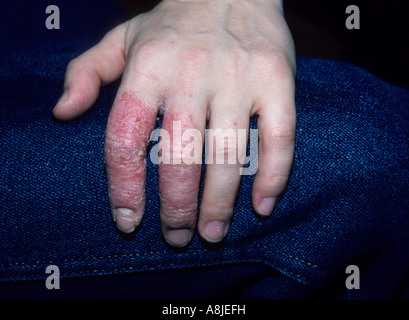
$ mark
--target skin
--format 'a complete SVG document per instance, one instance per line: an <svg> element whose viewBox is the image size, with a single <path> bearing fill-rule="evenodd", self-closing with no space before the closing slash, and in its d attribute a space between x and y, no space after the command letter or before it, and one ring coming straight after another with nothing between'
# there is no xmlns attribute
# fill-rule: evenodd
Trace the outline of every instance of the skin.
<svg viewBox="0 0 409 320"><path fill-rule="evenodd" d="M112 215L118 228L124 232L132 232L142 219L145 205L146 147L157 116L163 116L163 128L169 132L171 137L175 135L173 123L179 120L182 133L194 128L203 135L207 124L210 129L248 129L250 116L257 115L259 139L258 170L253 184L252 199L255 211L262 216L270 215L277 203L277 198L284 192L289 176L293 159L296 121L295 98L295 80L296 67L293 40L283 16L281 0L163 0L157 7L114 28L96 45L69 63L65 76L64 91L52 114L60 120L71 120L85 112L96 100L102 85L115 81L122 75L121 83L108 120L105 144L105 155ZM161 203L161 229L167 242L176 247L182 247L190 243L196 223L201 237L210 242L219 242L226 236L232 216L240 179L239 169L242 165L238 162L219 164L214 162L206 167L203 195L199 214L197 210L201 164L169 163L159 165L159 188ZM236 152L245 148L247 141L239 141L234 144L214 146L216 152L226 155L228 150ZM198 151L203 149L203 140L194 140ZM176 152L173 147L166 151L171 158ZM180 147L185 148L190 142L182 140Z"/></svg>

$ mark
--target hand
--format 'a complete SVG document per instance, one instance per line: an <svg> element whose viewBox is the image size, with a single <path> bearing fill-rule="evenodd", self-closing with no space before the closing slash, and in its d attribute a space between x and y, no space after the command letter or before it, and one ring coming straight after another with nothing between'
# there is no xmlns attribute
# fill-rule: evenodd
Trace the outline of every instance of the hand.
<svg viewBox="0 0 409 320"><path fill-rule="evenodd" d="M296 118L294 91L296 62L292 38L284 18L281 0L164 0L152 11L138 16L120 25L108 33L98 44L70 62L67 68L63 94L53 112L55 117L64 120L75 118L87 110L96 100L101 86L115 81L122 75L122 81L109 117L106 133L105 156L112 214L118 228L125 232L132 232L142 219L145 205L146 148L158 114L163 116L163 129L172 137L177 137L174 124L178 124L182 132L200 132L199 138L193 140L181 139L179 145L162 149L162 157L172 159L170 163L160 163L159 168L159 188L161 203L161 225L165 239L172 245L178 247L185 246L191 240L196 222L201 163L177 163L176 151L189 146L201 154L205 128L227 130L249 129L249 118L258 115L259 150L258 167L252 190L253 206L259 215L270 215L277 202L277 198L285 189L293 162ZM240 180L239 168L243 165L239 162L217 164L215 159L226 159L231 151L238 161L246 147L247 141L228 139L226 143L215 143L212 164L207 164L198 224L199 234L209 242L218 242L224 238L229 228Z"/></svg>

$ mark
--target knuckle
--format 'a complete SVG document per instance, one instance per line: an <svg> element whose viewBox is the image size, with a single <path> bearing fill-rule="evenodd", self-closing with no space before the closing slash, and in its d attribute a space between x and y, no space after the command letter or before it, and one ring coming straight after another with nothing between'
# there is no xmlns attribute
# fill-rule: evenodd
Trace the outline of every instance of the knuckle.
<svg viewBox="0 0 409 320"><path fill-rule="evenodd" d="M106 132L105 141L105 148L114 152L129 152L133 149L136 148L136 144L131 132L127 129L125 129L125 124L119 123L114 122L116 121L109 121Z"/></svg>
<svg viewBox="0 0 409 320"><path fill-rule="evenodd" d="M232 50L231 52L227 53L227 56L225 60L224 67L224 71L226 75L230 75L234 77L241 76L245 73L248 69L250 58L249 54L247 51L243 50Z"/></svg>
<svg viewBox="0 0 409 320"><path fill-rule="evenodd" d="M196 219L196 208L172 209L167 208L162 210L161 217L162 222L166 224L169 227L177 229L181 229L188 228L192 227L195 223Z"/></svg>
<svg viewBox="0 0 409 320"><path fill-rule="evenodd" d="M132 46L129 50L128 55L128 63L131 69L139 74L145 75L151 80L158 80L158 72L160 71L157 66L159 65L163 65L166 63L163 57L163 51L157 41L151 40L146 40Z"/></svg>
<svg viewBox="0 0 409 320"><path fill-rule="evenodd" d="M228 146L224 146L223 148L216 148L216 163L222 162L223 163L227 163L236 164L237 152L238 151L236 145L232 146L230 143Z"/></svg>
<svg viewBox="0 0 409 320"><path fill-rule="evenodd" d="M294 73L288 56L281 50L276 50L274 51L261 51L257 53L255 59L260 75L264 76L269 79L273 77L284 78L293 77Z"/></svg>
<svg viewBox="0 0 409 320"><path fill-rule="evenodd" d="M80 58L79 57L72 59L68 64L66 69L67 71L67 73L71 73L78 69L78 68L80 64Z"/></svg>
<svg viewBox="0 0 409 320"><path fill-rule="evenodd" d="M132 153L136 149L136 145L133 139L120 138L116 136L108 135L107 136L105 140L105 149L110 152L115 154L124 155Z"/></svg>
<svg viewBox="0 0 409 320"><path fill-rule="evenodd" d="M134 139L125 138L116 136L111 134L106 136L104 149L106 162L108 166L122 167L124 166L133 165L133 167L144 165L146 164L146 152L144 149L138 148L138 146Z"/></svg>
<svg viewBox="0 0 409 320"><path fill-rule="evenodd" d="M270 140L274 143L280 142L285 143L291 143L295 141L296 136L295 129L294 125L288 124L281 124L275 126L271 128L270 129L268 133L268 140Z"/></svg>
<svg viewBox="0 0 409 320"><path fill-rule="evenodd" d="M201 209L201 214L216 217L220 220L228 220L233 213L234 203L234 198L230 195L219 195L218 199L208 200L202 204Z"/></svg>
<svg viewBox="0 0 409 320"><path fill-rule="evenodd" d="M183 50L181 50L178 55L180 60L182 64L194 66L202 66L204 67L208 65L210 61L210 53L207 49L203 48L200 48L193 47Z"/></svg>
<svg viewBox="0 0 409 320"><path fill-rule="evenodd" d="M232 163L236 164L238 153L238 143L237 139L236 130L232 129L220 130L222 129L215 129L211 135L213 146L213 153L214 151L213 158L213 163L219 164L220 163Z"/></svg>
<svg viewBox="0 0 409 320"><path fill-rule="evenodd" d="M123 178L120 184L112 183L109 184L108 193L110 199L115 201L118 206L130 207L137 208L141 208L145 202L145 196L143 191L143 187L144 187L142 183L136 183L128 177L121 177Z"/></svg>
<svg viewBox="0 0 409 320"><path fill-rule="evenodd" d="M273 192L277 197L283 191L286 185L289 178L289 175L284 173L280 173L272 171L273 172L267 172L262 173L262 178L264 182L263 184L264 188L270 192Z"/></svg>
<svg viewBox="0 0 409 320"><path fill-rule="evenodd" d="M177 228L192 226L195 220L196 213L198 202L198 197L200 173L200 165L175 165L159 164L159 192L161 204L161 217L167 225Z"/></svg>
<svg viewBox="0 0 409 320"><path fill-rule="evenodd" d="M191 47L189 48L184 48L178 52L178 60L179 74L182 81L181 85L191 86L191 82L197 81L203 77L203 76L209 69L211 65L211 55L208 49L195 47Z"/></svg>
<svg viewBox="0 0 409 320"><path fill-rule="evenodd" d="M144 41L137 44L139 45L134 46L133 49L132 54L137 57L143 61L148 61L156 57L159 49L157 44L156 41L152 40L146 40Z"/></svg>

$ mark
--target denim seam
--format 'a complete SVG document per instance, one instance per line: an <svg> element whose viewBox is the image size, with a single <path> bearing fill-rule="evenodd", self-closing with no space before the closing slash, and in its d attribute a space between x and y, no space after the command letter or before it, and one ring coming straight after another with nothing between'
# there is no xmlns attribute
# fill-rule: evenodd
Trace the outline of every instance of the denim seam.
<svg viewBox="0 0 409 320"><path fill-rule="evenodd" d="M159 251L153 251L141 253L114 254L105 256L94 256L79 260L74 258L70 259L65 259L58 262L53 260L45 261L38 260L34 263L17 262L13 263L0 264L0 267L5 266L24 266L59 263L63 262L67 263L82 262L93 260L101 260L105 259L112 260L120 258L126 258L147 257L155 255L168 253L167 249ZM130 266L119 268L99 268L101 269L91 268L89 270L79 271L72 271L69 273L64 273L66 277L93 275L109 274L113 272L117 274L122 273L126 273L142 271L148 271L153 268L161 268L165 269L178 267L173 263L168 263L164 262L159 264L146 264L138 267ZM201 266L212 265L222 265L228 263L253 262L266 264L286 275L290 277L294 277L304 283L307 283L307 278L299 274L293 272L284 267L282 268L275 265L268 259L258 259L250 258L245 260L237 259L232 259L228 261L218 259L201 265ZM302 263L314 268L318 268L318 266L310 262L308 262L296 256L287 254L278 250L271 251L283 255L286 257ZM35 280L39 276L23 276L15 275L8 280ZM249 244L244 247L248 248L255 247L259 249L269 249L268 245L254 244ZM191 250L189 253L193 254L210 251L206 249L195 249L197 250ZM198 265L190 262L182 267L198 267ZM225 248L220 251L232 250L230 248Z"/></svg>
<svg viewBox="0 0 409 320"><path fill-rule="evenodd" d="M118 258L135 257L152 255L161 254L165 254L169 251L165 250L160 251L155 251L133 254L135 253L123 254L116 254L104 256L96 256L88 257L79 260L74 258L70 259L65 259L61 261L65 262L83 262L89 260L97 260ZM6 263L0 264L0 267L7 266L27 265L50 264L55 263L51 260L47 261L43 260L43 261L38 260L34 263L18 262ZM276 249L275 252L283 255L291 259L293 259L314 268L318 268L318 265L306 261L296 256L290 255ZM248 248L256 246L260 249L269 249L269 247L265 245L255 244L249 244L245 246ZM198 249L194 250L189 250L189 253L193 253L208 252L208 249ZM225 248L220 251L232 250L230 248Z"/></svg>
<svg viewBox="0 0 409 320"><path fill-rule="evenodd" d="M136 267L132 266L112 269L108 268L102 269L97 269L77 271L73 271L69 273L64 273L63 277L65 278L87 276L95 276L112 275L113 272L117 274L147 271L151 271L152 268L162 268L160 270L166 270L171 267L177 266L173 263L160 263L162 264L146 265L140 267ZM264 259L237 259L229 261L223 260L216 260L199 266L204 267L217 265L222 265L238 263L247 263L249 262L266 264L272 267L271 263ZM287 268L281 268L274 266L275 269L288 276L291 278L291 276L295 277L299 280L302 280L304 284L308 281L306 277L288 270ZM41 280L44 278L34 277L26 277L17 275L12 278L8 279L11 280L19 281L30 280ZM178 267L177 269L182 269L192 267L200 267L197 265L191 263L182 267ZM158 269L154 270L158 272Z"/></svg>

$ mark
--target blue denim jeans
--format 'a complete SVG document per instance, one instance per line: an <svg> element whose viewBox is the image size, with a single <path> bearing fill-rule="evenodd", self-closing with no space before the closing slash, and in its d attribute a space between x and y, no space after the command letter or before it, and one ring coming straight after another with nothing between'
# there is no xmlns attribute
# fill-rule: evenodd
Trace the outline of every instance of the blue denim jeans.
<svg viewBox="0 0 409 320"><path fill-rule="evenodd" d="M113 1L90 1L92 9L76 10L76 0L70 4L58 2L61 12L61 30L47 30L44 26L45 14L34 4L22 11L12 9L27 15L26 24L34 27L26 33L2 34L0 39L10 45L0 51L1 102L0 143L0 297L71 298L180 298L235 297L254 299L300 299L318 297L346 299L409 298L409 202L407 194L409 183L409 91L391 85L356 66L343 62L298 58L296 102L298 116L295 157L288 188L270 219L260 219L254 214L251 203L251 187L254 176L243 176L231 228L226 239L218 245L205 244L197 235L186 249L176 251L165 244L160 232L157 166L148 161L146 213L141 228L131 235L120 234L111 221L103 156L104 135L108 116L119 82L105 87L94 107L75 122L59 123L52 118L51 111L61 92L65 67L70 60L95 43L97 35L107 30L107 19L113 24L128 17ZM48 291L43 287L48 265L58 265L61 277L61 289ZM360 267L360 289L350 290L345 287L345 268L351 263ZM252 118L251 125L256 128L256 120Z"/></svg>

